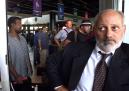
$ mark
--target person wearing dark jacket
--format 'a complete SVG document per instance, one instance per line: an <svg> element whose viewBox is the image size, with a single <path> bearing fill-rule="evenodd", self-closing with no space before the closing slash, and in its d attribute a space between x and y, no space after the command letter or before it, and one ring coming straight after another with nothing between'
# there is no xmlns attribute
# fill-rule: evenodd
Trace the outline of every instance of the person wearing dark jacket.
<svg viewBox="0 0 129 91"><path fill-rule="evenodd" d="M124 22L124 17L122 12L113 10L114 9L109 9L102 11L97 15L95 20L95 24L93 28L95 32L96 42L97 43L90 43L92 44L85 43L71 44L65 48L61 58L57 57L60 59L55 59L56 57L51 60L48 60L47 65L48 75L52 75L51 76L50 78L56 91L129 91L129 44L123 43L122 40L124 36L126 28ZM59 70L58 66L59 67L61 68Z"/></svg>
<svg viewBox="0 0 129 91"><path fill-rule="evenodd" d="M95 43L94 32L92 30L92 24L90 20L88 18L87 20L83 20L81 23L79 28L74 30L75 31L72 31L70 32L65 40L65 44L64 42L65 46L69 44L69 43L78 42L89 42L89 43L94 41Z"/></svg>

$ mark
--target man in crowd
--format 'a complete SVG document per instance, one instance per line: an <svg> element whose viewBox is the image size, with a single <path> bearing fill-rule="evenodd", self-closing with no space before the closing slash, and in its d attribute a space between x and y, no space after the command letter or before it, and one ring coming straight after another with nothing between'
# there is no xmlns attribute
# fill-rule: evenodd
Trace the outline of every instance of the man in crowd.
<svg viewBox="0 0 129 91"><path fill-rule="evenodd" d="M65 23L66 28L65 28L61 30L55 35L54 39L59 49L63 47L64 47L64 42L67 37L68 33L70 33L72 30L73 32L72 25L73 24L71 20L67 20Z"/></svg>
<svg viewBox="0 0 129 91"><path fill-rule="evenodd" d="M77 29L73 31L70 32L67 37L64 44L65 46L70 43L77 42L89 42L89 43L93 41L95 41L94 38L94 34L92 30L92 22L91 24L90 20L86 19L88 20L84 20L82 21L80 26L79 29Z"/></svg>
<svg viewBox="0 0 129 91"><path fill-rule="evenodd" d="M52 59L48 60L48 73L50 78L53 83L53 86L56 91L129 91L129 45L125 43L121 43L124 36L126 28L124 24L124 16L122 12L116 11L112 9L108 9L103 11L102 11L96 16L94 28L93 27L95 34L96 39L96 43L92 44L84 43L76 44L72 44L66 47L62 56L63 57L59 56Z"/></svg>
<svg viewBox="0 0 129 91"><path fill-rule="evenodd" d="M8 47L9 51L8 49L9 55L9 66L11 81L14 87L15 91L30 91L31 89L31 81L30 77L32 73L32 69L30 61L28 48L27 43L24 37L20 35L21 31L22 24L21 23L21 18L17 17L10 17L8 20L9 31L8 36Z"/></svg>
<svg viewBox="0 0 129 91"><path fill-rule="evenodd" d="M40 55L40 62L39 67L41 67L45 68L46 65L45 65L48 54L48 34L46 28L42 28L44 29L40 29L38 40L39 51Z"/></svg>

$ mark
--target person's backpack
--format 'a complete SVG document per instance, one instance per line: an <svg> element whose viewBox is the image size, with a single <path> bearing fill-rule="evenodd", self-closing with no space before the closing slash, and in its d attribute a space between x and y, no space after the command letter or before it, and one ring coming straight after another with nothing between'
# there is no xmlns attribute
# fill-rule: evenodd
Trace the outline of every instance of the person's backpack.
<svg viewBox="0 0 129 91"><path fill-rule="evenodd" d="M64 29L67 34L70 33L65 29Z"/></svg>

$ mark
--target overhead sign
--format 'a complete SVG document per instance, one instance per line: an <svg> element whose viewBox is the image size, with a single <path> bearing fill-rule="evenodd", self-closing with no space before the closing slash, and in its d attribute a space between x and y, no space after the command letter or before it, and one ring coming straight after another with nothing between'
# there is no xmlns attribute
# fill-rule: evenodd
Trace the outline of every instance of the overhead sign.
<svg viewBox="0 0 129 91"><path fill-rule="evenodd" d="M58 20L64 20L64 4L60 3L56 4L58 5Z"/></svg>
<svg viewBox="0 0 129 91"><path fill-rule="evenodd" d="M77 13L78 9L74 8L73 11L74 11L73 14L74 16L73 21L76 22L78 21L77 17Z"/></svg>
<svg viewBox="0 0 129 91"><path fill-rule="evenodd" d="M42 0L33 0L33 15L36 16L42 16Z"/></svg>

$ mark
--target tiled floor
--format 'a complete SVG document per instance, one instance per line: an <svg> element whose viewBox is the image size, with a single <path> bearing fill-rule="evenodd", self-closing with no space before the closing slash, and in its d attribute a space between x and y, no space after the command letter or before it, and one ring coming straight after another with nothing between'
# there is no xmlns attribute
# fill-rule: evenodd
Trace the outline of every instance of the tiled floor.
<svg viewBox="0 0 129 91"><path fill-rule="evenodd" d="M47 78L46 75L43 75L44 73L42 75L40 75L41 73L39 73L39 72L42 72L42 70L37 73L37 69L38 67L34 65L34 57L33 57L33 54L34 54L33 49L29 47L29 55L30 55L30 60L31 60L32 68L33 68L33 75L32 75L32 84L34 84L36 86L37 85L38 86L38 90L35 91L54 91L51 89L51 87ZM39 75L38 75L39 74Z"/></svg>
<svg viewBox="0 0 129 91"><path fill-rule="evenodd" d="M34 64L34 55L33 48L32 48L29 46L28 45L29 49L29 53L32 66L33 70L32 81L32 83L38 83L36 84L42 83L42 76L38 76L37 73L37 68Z"/></svg>

